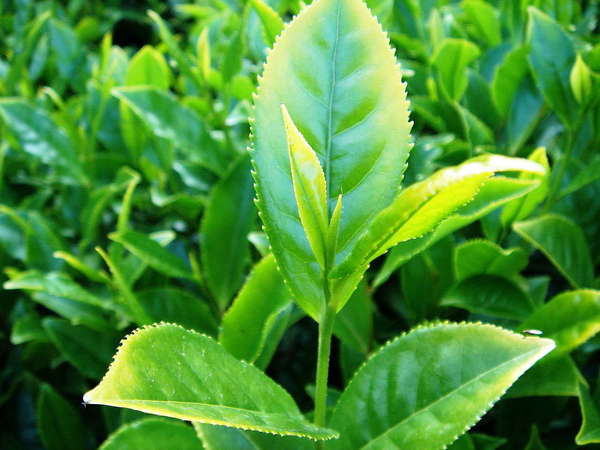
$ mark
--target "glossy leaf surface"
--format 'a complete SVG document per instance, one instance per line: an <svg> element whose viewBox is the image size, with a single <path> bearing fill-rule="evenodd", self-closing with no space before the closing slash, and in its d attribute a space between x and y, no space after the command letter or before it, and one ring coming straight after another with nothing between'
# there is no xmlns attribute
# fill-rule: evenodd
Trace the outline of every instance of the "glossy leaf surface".
<svg viewBox="0 0 600 450"><path fill-rule="evenodd" d="M313 317L319 317L325 304L319 267L303 231L295 202L283 120L280 113L280 105L285 104L297 127L318 156L326 178L329 210L341 192L344 196L344 211L339 228L338 249L352 248L357 243L357 231L370 223L374 216L392 201L400 184L409 148L408 107L399 69L385 35L362 1L356 0L319 0L304 9L294 21L284 29L268 58L255 102L255 120L253 128L253 158L259 209L276 258L285 278L299 303Z"/></svg>
<svg viewBox="0 0 600 450"><path fill-rule="evenodd" d="M86 403L123 407L179 419L279 434L302 436L314 439L330 439L336 436L336 432L316 427L306 421L287 392L256 368L236 359L214 340L208 337L172 324L162 324L137 330L123 341L114 361L101 383L83 396ZM232 389L232 383L236 384L236 389Z"/></svg>
<svg viewBox="0 0 600 450"><path fill-rule="evenodd" d="M328 442L326 448L331 449L361 448L366 449L403 449L412 448L443 449L477 421L519 376L554 347L553 342L547 339L524 337L490 325L474 324L440 324L418 328L390 342L372 356L356 374L342 395L334 411L330 426L340 430L340 439Z"/></svg>

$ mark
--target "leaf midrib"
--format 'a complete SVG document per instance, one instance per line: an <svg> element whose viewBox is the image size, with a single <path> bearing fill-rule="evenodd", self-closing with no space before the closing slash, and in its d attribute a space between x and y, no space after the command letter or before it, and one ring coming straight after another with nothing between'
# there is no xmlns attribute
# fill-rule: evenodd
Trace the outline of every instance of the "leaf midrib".
<svg viewBox="0 0 600 450"><path fill-rule="evenodd" d="M458 392L464 388L478 381L482 378L494 372L499 370L505 366L520 360L526 359L531 355L540 352L540 349L535 349L508 360L490 369L489 369L457 387L424 407L412 413L393 426L364 444L359 450L368 450L368 448L374 441L379 439L391 432L412 418L428 410L438 403L440 403L448 397Z"/></svg>
<svg viewBox="0 0 600 450"><path fill-rule="evenodd" d="M331 193L331 150L333 138L332 132L333 114L333 104L335 95L336 79L337 73L336 69L337 51L339 43L339 30L341 11L341 1L338 0L336 14L335 37L332 49L332 57L330 69L332 73L329 92L329 96L327 104L327 114L328 112L325 159L324 163L325 167L326 193L327 200L329 200Z"/></svg>

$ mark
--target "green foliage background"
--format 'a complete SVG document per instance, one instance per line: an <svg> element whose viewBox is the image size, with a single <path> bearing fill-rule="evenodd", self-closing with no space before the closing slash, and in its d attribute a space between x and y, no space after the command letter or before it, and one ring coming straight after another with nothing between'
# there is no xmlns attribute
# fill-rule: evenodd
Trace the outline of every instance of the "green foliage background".
<svg viewBox="0 0 600 450"><path fill-rule="evenodd" d="M280 282L257 216L247 151L252 97L267 51L282 27L302 7L299 1L111 2L5 0L0 15L0 257L3 270L0 387L0 448L97 448L113 431L144 416L127 410L80 407L81 395L101 379L120 339L138 325L168 320L216 337L237 357L256 363L290 392L305 411L310 409L317 331ZM550 166L551 174L533 193L478 214L477 205L457 212L466 218L458 232L432 235L400 245L373 264L364 283L338 317L331 384L340 390L369 353L389 338L427 319L479 320L518 330L537 329L557 341L558 350L525 375L475 429L452 446L457 449L528 448L574 448L600 442L600 397L597 389L600 318L600 257L600 54L598 1L506 0L373 0L367 3L389 35L408 85L414 142L404 182L405 187L437 171L483 152L526 157ZM161 420L164 433L182 424ZM241 325L253 331L240 335Z"/></svg>

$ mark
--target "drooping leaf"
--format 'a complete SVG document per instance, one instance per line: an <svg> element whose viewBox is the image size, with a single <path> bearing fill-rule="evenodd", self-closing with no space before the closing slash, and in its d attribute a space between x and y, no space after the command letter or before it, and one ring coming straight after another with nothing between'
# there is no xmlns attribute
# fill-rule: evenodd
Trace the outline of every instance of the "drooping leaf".
<svg viewBox="0 0 600 450"><path fill-rule="evenodd" d="M40 386L37 402L37 427L41 440L47 450L80 450L88 447L88 437L86 436L84 423L72 404L55 391L50 385L45 383Z"/></svg>
<svg viewBox="0 0 600 450"><path fill-rule="evenodd" d="M219 341L229 352L238 358L254 364L267 348L271 347L269 359L275 347L270 345L274 340L276 345L279 339L270 333L280 329L279 338L281 337L281 325L286 326L292 298L278 270L273 255L267 255L255 266L235 300L222 319Z"/></svg>
<svg viewBox="0 0 600 450"><path fill-rule="evenodd" d="M295 202L284 125L279 106L285 104L298 129L318 156L326 178L329 210L341 192L344 196L344 213L339 227L338 248L350 248L356 245L357 231L370 223L374 216L394 198L401 181L409 148L409 132L408 111L400 72L385 36L361 0L319 0L302 10L298 17L285 28L268 57L255 102L255 121L253 127L253 160L259 209L278 264L297 301L314 319L319 317L325 305L320 269L302 229ZM360 277L355 277L340 288L347 299Z"/></svg>
<svg viewBox="0 0 600 450"><path fill-rule="evenodd" d="M109 238L114 241L119 243L151 267L160 272L173 277L190 278L192 277L191 271L189 267L184 261L152 239L148 235L132 230L127 230L110 234Z"/></svg>
<svg viewBox="0 0 600 450"><path fill-rule="evenodd" d="M545 339L524 337L494 326L479 324L441 324L418 328L384 346L358 371L342 395L334 411L330 426L340 431L340 438L326 443L326 449L364 448L406 449L411 448L443 449L477 421L519 376L554 347L553 341Z"/></svg>
<svg viewBox="0 0 600 450"><path fill-rule="evenodd" d="M301 436L313 439L330 439L338 435L333 431L316 427L305 419L288 393L256 368L236 359L214 340L208 337L172 324L160 324L138 330L124 340L107 373L99 385L85 394L84 401L88 403L122 407L179 419L279 434Z"/></svg>
<svg viewBox="0 0 600 450"><path fill-rule="evenodd" d="M532 329L541 330L545 336L554 340L557 346L551 357L556 357L566 354L585 342L600 331L600 291L590 290L578 290L561 293L537 310L526 320L521 324L520 329Z"/></svg>
<svg viewBox="0 0 600 450"><path fill-rule="evenodd" d="M579 226L568 218L555 214L548 214L526 221L518 222L513 225L514 230L523 238L533 245L547 257L565 277L574 288L592 286L593 267L588 244L585 235Z"/></svg>
<svg viewBox="0 0 600 450"><path fill-rule="evenodd" d="M224 310L243 281L245 267L249 258L249 245L247 237L253 227L256 220L256 213L252 202L253 192L249 160L248 156L243 156L232 166L230 170L214 187L204 213L200 229L201 237L201 253L204 276L211 291L216 298L220 308Z"/></svg>
<svg viewBox="0 0 600 450"><path fill-rule="evenodd" d="M106 441L99 447L99 450L136 450L144 448L156 450L168 450L172 449L191 450L202 450L202 444L192 427L186 424L157 418L146 418L122 426L108 437Z"/></svg>

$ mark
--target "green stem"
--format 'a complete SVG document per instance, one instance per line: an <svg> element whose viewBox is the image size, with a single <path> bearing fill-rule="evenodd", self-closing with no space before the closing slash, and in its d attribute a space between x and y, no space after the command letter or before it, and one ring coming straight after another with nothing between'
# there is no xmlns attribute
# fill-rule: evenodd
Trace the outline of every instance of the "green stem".
<svg viewBox="0 0 600 450"><path fill-rule="evenodd" d="M327 401L327 394L331 340L335 315L335 310L328 306L324 315L319 325L318 354L316 377L315 404L314 423L319 427L325 426Z"/></svg>

